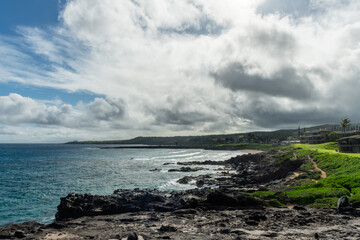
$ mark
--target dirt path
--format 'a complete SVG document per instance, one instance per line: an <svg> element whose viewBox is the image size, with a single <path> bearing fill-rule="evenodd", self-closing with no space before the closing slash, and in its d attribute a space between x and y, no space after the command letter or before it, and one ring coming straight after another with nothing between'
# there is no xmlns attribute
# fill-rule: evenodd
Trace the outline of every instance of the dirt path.
<svg viewBox="0 0 360 240"><path fill-rule="evenodd" d="M327 176L326 172L319 168L315 162L314 162L312 158L311 159L309 155L308 158L312 163L315 169L313 170L316 171L320 171L321 173L321 178L326 178ZM318 182L317 180L316 182Z"/></svg>
<svg viewBox="0 0 360 240"><path fill-rule="evenodd" d="M288 179L292 180L301 175L305 173L297 172L293 172L293 174L289 176L288 175Z"/></svg>

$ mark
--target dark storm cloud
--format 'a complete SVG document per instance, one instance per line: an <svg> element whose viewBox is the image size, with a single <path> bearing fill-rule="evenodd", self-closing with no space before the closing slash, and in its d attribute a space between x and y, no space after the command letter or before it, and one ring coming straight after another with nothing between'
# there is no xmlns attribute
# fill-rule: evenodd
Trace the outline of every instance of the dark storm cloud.
<svg viewBox="0 0 360 240"><path fill-rule="evenodd" d="M265 54L270 54L271 58L282 58L286 61L286 57L290 57L296 51L298 43L295 37L290 33L286 31L278 29L274 27L267 29L261 28L260 26L249 29L248 36L247 36L251 45L256 49L260 49Z"/></svg>
<svg viewBox="0 0 360 240"><path fill-rule="evenodd" d="M168 97L164 106L147 107L146 109L150 114L154 116L155 120L155 124L160 125L166 124L179 125L183 125L183 128L186 129L191 125L201 124L207 122L212 122L216 120L215 115L208 109L201 104L197 103L196 99L192 99L185 97L181 97L175 99L174 97Z"/></svg>
<svg viewBox="0 0 360 240"><path fill-rule="evenodd" d="M156 122L161 123L169 124L184 125L190 125L203 122L207 122L214 121L214 117L212 116L207 115L203 113L195 111L184 111L173 109L160 109L156 111Z"/></svg>
<svg viewBox="0 0 360 240"><path fill-rule="evenodd" d="M287 97L289 98L301 100L306 100L315 98L317 94L312 83L305 75L298 73L296 69L289 67L283 68L271 76L267 77L256 74L249 74L246 68L240 64L232 64L216 72L211 74L217 83L233 91L251 91L273 96Z"/></svg>
<svg viewBox="0 0 360 240"><path fill-rule="evenodd" d="M259 100L254 100L249 102L239 110L238 114L242 117L251 121L258 126L265 128L281 127L285 125L307 124L314 125L318 124L338 122L339 118L342 114L339 109L335 107L327 106L317 107L309 105L308 107L292 109L287 109L281 104L275 102L267 98Z"/></svg>

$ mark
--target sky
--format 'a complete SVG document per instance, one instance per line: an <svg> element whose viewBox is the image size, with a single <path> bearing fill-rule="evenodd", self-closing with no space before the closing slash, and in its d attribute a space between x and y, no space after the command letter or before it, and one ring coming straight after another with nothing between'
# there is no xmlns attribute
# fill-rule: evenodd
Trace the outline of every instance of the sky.
<svg viewBox="0 0 360 240"><path fill-rule="evenodd" d="M272 130L339 122L347 116L354 123L360 121L360 0L221 0L27 0L0 0L0 142L63 142L77 140L127 139L138 136L169 136L248 132L256 130Z"/></svg>

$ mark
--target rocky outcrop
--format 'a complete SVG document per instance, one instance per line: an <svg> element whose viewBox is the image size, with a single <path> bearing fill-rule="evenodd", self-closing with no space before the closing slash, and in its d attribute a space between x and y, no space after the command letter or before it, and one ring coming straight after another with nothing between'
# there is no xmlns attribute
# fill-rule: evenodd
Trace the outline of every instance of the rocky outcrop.
<svg viewBox="0 0 360 240"><path fill-rule="evenodd" d="M28 237L32 238L31 237L35 234L40 232L44 230L42 229L45 228L45 225L35 222L27 222L20 224L16 224L3 227L0 227L0 239L25 239Z"/></svg>
<svg viewBox="0 0 360 240"><path fill-rule="evenodd" d="M187 166L192 165L225 165L227 164L226 161L218 161L207 160L203 161L199 161L183 162L177 162L177 165L183 165Z"/></svg>
<svg viewBox="0 0 360 240"><path fill-rule="evenodd" d="M259 186L260 185L267 185L278 184L277 180L282 180L300 167L304 163L304 159L297 159L285 158L281 163L277 162L276 153L263 153L259 154L250 154L238 156L225 161L205 161L199 165L224 165L236 170L236 174L229 174L229 172L224 172L220 174L209 174L197 176L186 176L178 180L179 183L186 184L192 181L195 181L197 187L210 186L215 185L223 188L244 187L250 188ZM198 165L198 162L186 162L180 164L187 165Z"/></svg>
<svg viewBox="0 0 360 240"><path fill-rule="evenodd" d="M120 189L115 191L112 195L102 196L87 194L71 194L61 199L60 205L58 207L58 211L56 215L56 219L77 218L83 216L87 216L106 215L124 213L129 212L150 211L164 212L176 210L184 206L184 202L182 202L181 193L179 192L162 192L155 190L139 190L141 189L127 190Z"/></svg>
<svg viewBox="0 0 360 240"><path fill-rule="evenodd" d="M182 168L174 169L169 169L168 172L194 172L204 170L208 170L210 169L199 167L192 168L190 167L180 167Z"/></svg>
<svg viewBox="0 0 360 240"><path fill-rule="evenodd" d="M132 190L116 190L112 195L104 196L85 194L71 194L61 199L56 218L58 220L73 218L78 218L84 216L108 215L132 212L150 211L155 212L173 212L180 209L195 208L200 208L204 210L215 209L219 208L224 209L231 207L239 209L248 208L257 208L261 207L263 203L251 196L248 196L235 191L225 189L213 190L204 188L184 191L180 192L162 192L155 190L142 190L138 189Z"/></svg>
<svg viewBox="0 0 360 240"><path fill-rule="evenodd" d="M230 159L229 162L231 166L235 168L238 173L235 175L233 177L238 184L247 185L251 184L253 185L257 185L271 182L272 181L284 178L296 170L304 163L304 159L286 159L281 163L277 163L275 159L271 155L261 154L257 154L255 155L247 155L234 158Z"/></svg>

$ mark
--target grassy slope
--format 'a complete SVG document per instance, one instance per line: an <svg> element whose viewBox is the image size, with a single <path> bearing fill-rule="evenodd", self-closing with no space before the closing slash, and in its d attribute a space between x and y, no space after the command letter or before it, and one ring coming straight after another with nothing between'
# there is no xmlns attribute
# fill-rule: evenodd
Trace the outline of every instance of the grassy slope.
<svg viewBox="0 0 360 240"><path fill-rule="evenodd" d="M295 155L299 158L306 159L305 163L301 166L300 170L304 173L290 181L290 185L285 188L281 191L274 192L270 191L258 191L251 194L262 199L272 206L280 206L288 203L304 205L308 205L314 207L323 207L325 206L336 207L338 198L344 195L348 196L355 207L360 207L360 154L348 153L338 153L337 143L326 143L316 145L298 144L280 148L276 148L273 150L280 150L284 152L276 157L279 164L295 157ZM320 172L314 170L313 162L307 159L308 155L312 158L322 170L326 172L327 177L323 179L320 178Z"/></svg>
<svg viewBox="0 0 360 240"><path fill-rule="evenodd" d="M355 206L360 206L360 154L350 153L338 153L336 144L332 143L327 143L323 144L313 145L297 144L292 146L298 154L305 154L311 151L315 161L321 169L327 173L327 178L321 179L317 183L313 181L309 181L299 180L299 182L294 184L284 191L295 203L302 204L309 204L315 206L328 206L335 207L336 205L337 198L343 195L351 196L351 200Z"/></svg>

